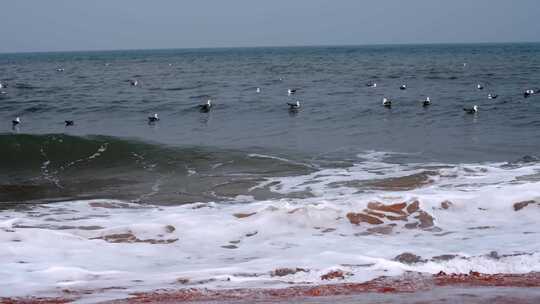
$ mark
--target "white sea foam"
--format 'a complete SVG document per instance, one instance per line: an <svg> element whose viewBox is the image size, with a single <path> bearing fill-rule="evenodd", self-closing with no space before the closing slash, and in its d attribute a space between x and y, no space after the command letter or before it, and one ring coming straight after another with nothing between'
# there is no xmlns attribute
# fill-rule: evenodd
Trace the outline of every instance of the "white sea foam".
<svg viewBox="0 0 540 304"><path fill-rule="evenodd" d="M206 287L273 287L295 282L299 284L322 283L321 275L338 268L348 273L345 282L361 282L385 275L398 275L406 271L465 273L472 270L487 273L522 273L540 270L540 246L538 242L540 205L534 204L514 212L514 203L531 200L540 201L540 165L506 166L499 164L446 165L442 164L404 165L385 163L383 154L373 153L366 161L349 168L324 169L307 175L273 178L261 185L283 194L301 192L310 194L295 198L255 201L248 195L226 203L202 203L170 207L144 206L111 200L76 201L37 206L27 211L0 211L0 276L0 296L55 295L62 289L81 290L118 287L127 289L105 291L110 298L131 292L161 288ZM421 209L433 216L435 229L405 229L400 221L389 234L367 233L371 225L352 225L345 215L350 212L361 212L372 200L384 203L411 202L418 199ZM428 183L402 191L363 187L363 182L418 174L431 171ZM426 261L408 266L393 259L403 252L412 252ZM307 269L284 277L271 276L272 270L286 267ZM455 255L459 257L449 260L432 260L439 255ZM440 208L443 201L453 202L449 209Z"/></svg>

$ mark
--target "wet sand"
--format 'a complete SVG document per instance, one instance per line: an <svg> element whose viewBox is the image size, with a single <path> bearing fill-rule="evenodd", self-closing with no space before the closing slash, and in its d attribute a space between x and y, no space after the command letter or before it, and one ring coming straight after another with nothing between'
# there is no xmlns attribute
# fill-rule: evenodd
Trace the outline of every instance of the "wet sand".
<svg viewBox="0 0 540 304"><path fill-rule="evenodd" d="M388 303L397 304L445 304L449 303L456 304L504 304L508 303L517 304L527 304L540 303L540 288L535 288L481 287L477 288L465 287L461 288L457 287L440 287L425 291L419 291L411 293L368 293L345 296L335 296L315 298L295 299L290 302L305 304L324 304L328 303L353 304L363 303L378 304ZM261 301L260 303L277 303L270 301Z"/></svg>
<svg viewBox="0 0 540 304"><path fill-rule="evenodd" d="M225 290L185 290L169 293L151 293L137 294L132 298L120 301L114 301L114 303L141 303L150 302L171 303L199 301L209 303L277 303L284 302L313 303L452 303L540 303L540 273L535 273L520 275L486 275L478 273L471 273L467 275L450 275L442 273L433 276L414 273L410 273L397 278L387 277L379 278L365 283L355 284L333 284L310 287L305 286L280 289L247 289Z"/></svg>
<svg viewBox="0 0 540 304"><path fill-rule="evenodd" d="M105 302L111 304L138 303L298 303L392 303L401 304L442 303L461 303L484 304L513 303L521 304L530 303L540 303L540 273L534 273L514 275L506 274L487 275L473 272L465 275L444 274L430 275L414 273L409 273L400 277L383 277L364 283L353 283L331 284L315 286L299 286L277 289L215 289L194 288L174 290L162 290L145 293L136 293L125 299ZM53 298L0 298L0 303L64 303L83 298L87 301L92 298L89 291L81 292L64 290L65 297ZM99 298L100 291L95 291L95 297Z"/></svg>

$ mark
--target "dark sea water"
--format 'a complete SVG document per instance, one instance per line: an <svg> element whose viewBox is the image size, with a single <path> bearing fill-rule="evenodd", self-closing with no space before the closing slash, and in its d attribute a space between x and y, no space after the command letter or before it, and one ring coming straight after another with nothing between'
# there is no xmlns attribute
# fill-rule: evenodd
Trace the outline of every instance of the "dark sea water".
<svg viewBox="0 0 540 304"><path fill-rule="evenodd" d="M220 163L253 151L317 165L317 160L349 161L362 151L408 152L399 162L441 161L454 163L485 161L513 161L526 156L537 156L540 149L540 97L523 98L524 90L540 88L540 44L483 44L479 45L435 45L221 49L167 50L14 54L0 54L0 81L8 86L0 97L0 116L4 125L0 140L0 184L29 179L48 157L55 158L48 169L52 176L53 167L91 155L107 143L107 162L58 172L60 179L92 174L92 178L83 180L69 195L78 194L115 180L101 166L122 166L122 172L130 174L141 160L135 154L161 163L155 170L173 171L173 175L197 162L202 157ZM210 113L200 113L196 107L210 97L216 106ZM304 107L296 114L289 113L285 104L299 99ZM146 116L158 112L162 120L152 127L146 123ZM476 115L465 115L461 108L479 104L480 112ZM381 106L382 97L393 98L394 105L390 110ZM11 120L19 115L24 123L15 130L11 131ZM430 96L434 105L423 109L420 101ZM66 128L62 122L67 119L76 121L76 126ZM287 97L288 88L298 88L298 94ZM139 87L129 85L129 79L138 79ZM377 82L377 88L365 87L368 81ZM495 101L487 98L488 93L500 95ZM163 166L170 158L175 163L171 166ZM483 84L485 90L476 90L476 84ZM404 91L398 89L401 83L409 87ZM13 197L3 194L2 201ZM268 164L260 164L263 172Z"/></svg>
<svg viewBox="0 0 540 304"><path fill-rule="evenodd" d="M0 286L22 286L3 295L46 294L64 284L102 288L115 284L133 291L153 289L185 276L205 287L239 287L278 284L269 273L278 267L303 267L311 271L286 278L289 282L320 282L320 275L338 267L353 275L346 280L361 281L405 271L517 273L540 269L540 246L535 242L540 201L540 94L524 99L523 92L528 89L540 90L540 44L482 44L474 45L409 45L342 47L255 48L0 54L0 83L7 85L0 99L0 211L0 242L12 250L0 254L0 276L14 278ZM372 208L371 202L412 204L418 199L421 211L395 221L389 216L378 226L355 225L352 214ZM415 267L392 260L406 250L425 258ZM209 113L201 113L197 106L212 98L214 106ZM516 212L514 203L528 200L527 214ZM36 257L35 249L55 243L55 249ZM298 100L303 104L298 112L290 112L286 103ZM434 258L440 254L462 257L442 262ZM147 117L157 112L162 120L151 125ZM394 106L385 109L381 103L383 97L391 98ZM479 105L479 113L467 114L461 109ZM154 256L155 247L167 246L167 251ZM432 106L421 107L427 95L432 99ZM11 122L18 115L23 123L13 128ZM443 200L452 202L450 209L440 207ZM66 127L63 120L75 120L75 126ZM96 261L92 254L96 249L103 253ZM298 89L295 95L287 96L288 88ZM366 87L367 82L377 82L377 88ZM488 94L498 94L498 99L487 99ZM21 281L38 282L29 287ZM138 86L129 85L136 78Z"/></svg>
<svg viewBox="0 0 540 304"><path fill-rule="evenodd" d="M309 154L334 152L340 150L385 150L421 153L425 157L458 162L468 160L503 160L538 150L540 106L537 99L523 100L524 89L540 88L540 44L499 44L495 45L455 45L278 48L59 53L0 55L0 79L10 85L1 103L0 116L5 122L4 131L9 132L11 118L21 116L25 123L19 132L28 134L65 133L73 135L106 135L133 138L176 146L200 146L220 148L246 149L256 147L272 150L289 150ZM284 105L289 100L286 93L288 88L299 88L297 97L306 107L295 117L289 116ZM202 116L193 107L205 101L208 95L217 105L212 113ZM464 115L460 108L478 103L482 112L476 118ZM155 112L161 114L162 122L153 129L144 123L148 115ZM395 99L395 107L389 111L379 106L383 96ZM424 111L419 105L426 96L433 98L434 106ZM78 127L67 130L62 125L63 119L75 119ZM128 79L138 79L141 87L130 87ZM365 87L367 81L378 82L376 90ZM494 102L487 99L487 93L500 94ZM403 82L410 88L404 92L398 89ZM486 88L481 91L475 89L477 82ZM255 87L261 87L262 93L256 94ZM56 72L59 67L65 68L65 72Z"/></svg>

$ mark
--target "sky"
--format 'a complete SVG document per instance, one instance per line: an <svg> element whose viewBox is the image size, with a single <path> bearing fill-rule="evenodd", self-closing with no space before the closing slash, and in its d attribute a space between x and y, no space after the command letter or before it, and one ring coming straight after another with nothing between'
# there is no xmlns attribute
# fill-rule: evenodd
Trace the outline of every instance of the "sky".
<svg viewBox="0 0 540 304"><path fill-rule="evenodd" d="M534 0L265 0L25 0L0 0L0 52L143 49L217 47L390 44L417 43L530 42L540 42L540 0Z"/></svg>

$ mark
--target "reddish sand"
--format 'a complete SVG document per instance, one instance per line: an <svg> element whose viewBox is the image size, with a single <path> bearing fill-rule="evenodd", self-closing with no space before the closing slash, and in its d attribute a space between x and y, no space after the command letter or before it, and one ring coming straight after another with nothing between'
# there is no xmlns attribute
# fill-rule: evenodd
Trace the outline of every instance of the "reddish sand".
<svg viewBox="0 0 540 304"><path fill-rule="evenodd" d="M364 283L347 283L310 286L299 286L277 289L218 289L214 290L193 288L176 290L164 290L153 292L132 294L128 299L112 301L108 303L174 303L195 301L200 302L238 302L247 303L260 302L273 303L294 301L304 303L333 303L337 301L341 303L355 303L360 300L364 303L441 303L451 298L453 303L540 303L540 273L534 273L514 275L505 274L488 275L472 272L466 275L447 274L441 273L433 276L415 273L411 273L398 277L383 277ZM16 299L0 298L0 303L64 303L79 298L76 292L66 291L66 298L32 298ZM85 292L85 298L89 293Z"/></svg>

